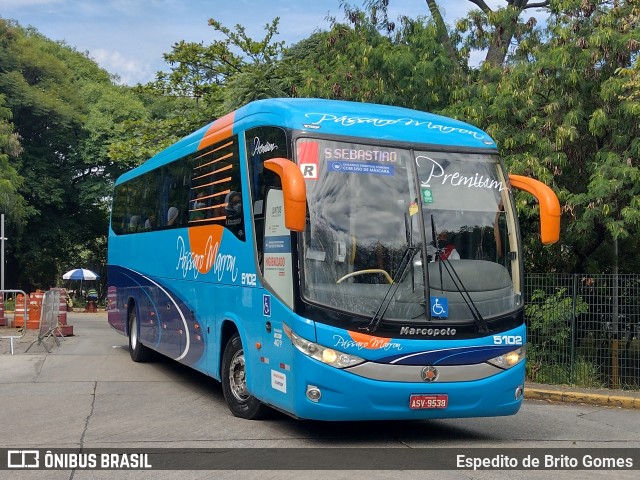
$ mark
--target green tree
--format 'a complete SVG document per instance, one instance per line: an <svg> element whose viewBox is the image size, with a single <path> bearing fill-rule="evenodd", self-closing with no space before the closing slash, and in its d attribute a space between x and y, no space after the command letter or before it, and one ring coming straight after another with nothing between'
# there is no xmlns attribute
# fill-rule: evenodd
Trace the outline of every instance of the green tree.
<svg viewBox="0 0 640 480"><path fill-rule="evenodd" d="M265 37L260 40L254 40L247 35L243 26L237 25L231 30L212 18L208 24L224 37L209 45L181 41L176 43L164 57L170 67L170 72L158 72L154 81L146 85L139 85L133 90L146 108L148 115L122 121L119 134L109 148L110 158L117 164L132 167L138 165L176 141L215 119L253 100L277 96L288 96L288 86L276 70L283 51L283 42L275 41L279 19L277 18L265 26Z"/></svg>
<svg viewBox="0 0 640 480"><path fill-rule="evenodd" d="M532 242L529 246L529 266L543 270L583 271L607 266L593 266L600 248L611 250L613 240L637 237L638 219L638 159L639 153L636 86L629 78L637 67L638 50L640 46L639 9L637 1L615 2L569 0L552 2L548 25L543 36L534 30L522 40L505 67L500 72L483 65L484 76L468 88L453 95L462 99L449 110L487 129L498 140L511 171L533 176L553 186L559 194L563 208L563 237L559 245L544 252ZM533 238L535 209L526 208L525 196L519 196L527 238ZM610 255L606 264L613 265L614 260ZM494 80L487 84L488 74Z"/></svg>
<svg viewBox="0 0 640 480"><path fill-rule="evenodd" d="M31 30L23 31L3 21L0 69L0 90L6 97L6 103L12 112L16 129L22 140L23 149L19 165L19 173L25 179L19 190L34 211L21 235L12 235L15 258L8 258L11 265L10 272L18 273L18 278L10 279L31 286L31 281L38 286L53 283L56 271L56 260L67 254L68 238L76 228L73 219L63 214L77 209L69 208L72 196L64 194L71 180L70 175L63 175L64 167L72 154L71 148L76 142L74 138L81 129L80 102L65 78L68 74L67 67L44 48L45 40Z"/></svg>
<svg viewBox="0 0 640 480"><path fill-rule="evenodd" d="M280 96L284 93L271 74L271 69L282 56L284 42L274 40L278 33L279 18L275 18L271 23L265 25L265 36L259 40L255 40L248 36L244 27L237 24L233 30L214 19L209 19L209 25L224 38L209 45L182 41L175 44L170 52L163 56L172 69L169 73L158 72L156 81L146 87L153 91L172 96L194 98L198 108L204 109L204 113L222 115L250 101L268 96Z"/></svg>
<svg viewBox="0 0 640 480"><path fill-rule="evenodd" d="M387 18L377 16L377 11L365 12L345 5L348 24L341 24L334 20L330 31L319 36L323 40L314 45L302 65L300 85L295 88L299 95L398 105L425 110L438 110L449 102L450 82L454 80L459 71L458 64L446 54L446 50L440 42L436 25L422 18L417 20L402 17L399 24L389 22Z"/></svg>
<svg viewBox="0 0 640 480"><path fill-rule="evenodd" d="M24 180L10 161L16 161L22 151L19 135L14 130L13 124L10 122L11 116L11 111L4 106L4 96L0 94L0 212L6 215L8 221L19 225L23 223L28 216L29 212L24 197L18 192Z"/></svg>
<svg viewBox="0 0 640 480"><path fill-rule="evenodd" d="M451 31L444 21L437 0L425 0L437 31L437 35L447 54L453 62L463 68L468 67L468 50L481 50L485 52L484 63L494 68L503 66L509 52L520 39L521 32L530 28L532 18L523 23L521 17L527 10L545 8L550 6L551 0L534 1L530 0L505 0L504 5L493 9L483 0L467 0L477 6L480 10L472 10L466 18L459 21L457 29L472 34L461 37L459 31ZM381 19L382 24L388 27L396 25L388 19L388 8L391 0L366 0L364 4L368 10Z"/></svg>
<svg viewBox="0 0 640 480"><path fill-rule="evenodd" d="M82 260L79 254L87 249L105 248L99 239L106 236L108 220L107 198L111 195L111 186L118 169L108 158L107 146L116 132L116 125L125 117L133 117L142 106L127 92L113 85L111 76L84 55L63 44L50 41L33 29L24 29L13 23L0 19L0 94L4 95L6 108L11 111L16 137L20 139L22 151L12 164L16 173L12 186L24 200L23 229L12 232L8 262L8 284L19 286L27 290L37 287L47 288L59 282L61 273L71 265L76 267Z"/></svg>
<svg viewBox="0 0 640 480"><path fill-rule="evenodd" d="M535 8L550 7L552 2L548 0L541 1L521 0L506 0L506 7L493 10L482 0L468 0L479 8L481 12L473 12L468 16L467 25L472 27L475 31L473 46L486 49L485 62L491 67L501 67L504 63L510 48L514 39L519 39L523 31L527 31L531 25L532 19L523 24L521 16L526 10ZM435 4L434 0L426 0L431 4Z"/></svg>

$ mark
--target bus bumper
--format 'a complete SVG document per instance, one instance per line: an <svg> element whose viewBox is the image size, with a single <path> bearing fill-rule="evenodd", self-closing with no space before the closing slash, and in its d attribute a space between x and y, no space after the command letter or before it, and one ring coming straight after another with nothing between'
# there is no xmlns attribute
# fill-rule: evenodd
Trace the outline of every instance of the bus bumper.
<svg viewBox="0 0 640 480"><path fill-rule="evenodd" d="M517 413L522 403L525 374L525 361L510 369L480 380L450 383L408 383L373 380L327 366L308 358L299 357L298 369L291 373L295 375L294 408L293 414L300 418L319 420L347 421L354 420L397 420L505 416ZM447 408L410 409L411 395L447 395ZM318 397L319 392L319 398L313 400L308 397ZM316 390L309 396L310 390Z"/></svg>

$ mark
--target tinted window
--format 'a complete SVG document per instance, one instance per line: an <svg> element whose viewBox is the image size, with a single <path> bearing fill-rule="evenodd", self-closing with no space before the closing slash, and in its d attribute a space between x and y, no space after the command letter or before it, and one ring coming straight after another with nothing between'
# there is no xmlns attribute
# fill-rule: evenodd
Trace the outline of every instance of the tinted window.
<svg viewBox="0 0 640 480"><path fill-rule="evenodd" d="M244 221L242 205L240 169L237 136L236 136L146 173L116 187L114 194L112 218L112 228L117 235L153 231L162 229L213 224L225 226L241 239L244 239Z"/></svg>
<svg viewBox="0 0 640 480"><path fill-rule="evenodd" d="M264 168L264 161L273 158L284 158L291 159L290 151L286 133L283 129L276 127L261 127L246 131L246 148L250 164L251 192L252 196L256 243L260 264L260 269L262 269L264 228L264 204L268 190L272 188L280 188L280 178L273 172Z"/></svg>

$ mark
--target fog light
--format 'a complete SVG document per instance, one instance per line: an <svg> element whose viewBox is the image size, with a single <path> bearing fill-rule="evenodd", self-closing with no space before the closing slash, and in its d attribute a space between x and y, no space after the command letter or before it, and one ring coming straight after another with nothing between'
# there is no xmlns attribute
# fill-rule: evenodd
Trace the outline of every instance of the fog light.
<svg viewBox="0 0 640 480"><path fill-rule="evenodd" d="M516 388L515 393L515 399L518 400L523 396L523 387L524 386L520 385Z"/></svg>
<svg viewBox="0 0 640 480"><path fill-rule="evenodd" d="M307 398L311 401L317 403L320 399L322 395L321 392L318 387L312 385L308 385L307 387L306 394Z"/></svg>

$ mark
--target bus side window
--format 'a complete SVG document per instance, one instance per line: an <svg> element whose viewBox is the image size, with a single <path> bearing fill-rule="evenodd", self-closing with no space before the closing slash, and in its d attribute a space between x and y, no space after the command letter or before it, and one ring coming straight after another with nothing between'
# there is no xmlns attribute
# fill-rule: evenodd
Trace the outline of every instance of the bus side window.
<svg viewBox="0 0 640 480"><path fill-rule="evenodd" d="M246 150L249 163L251 197L253 202L253 218L256 247L258 255L259 269L263 272L263 266L265 215L264 209L267 192L272 188L282 188L279 176L273 172L264 168L264 161L273 158L292 158L286 133L281 127L256 127L245 133Z"/></svg>
<svg viewBox="0 0 640 480"><path fill-rule="evenodd" d="M232 231L239 239L244 240L245 233L244 232L244 211L242 197L241 193L237 191L232 191L226 196L225 201L226 205L225 210L226 217L225 226L228 230Z"/></svg>
<svg viewBox="0 0 640 480"><path fill-rule="evenodd" d="M254 221L255 227L256 245L259 262L259 268L263 273L264 244L265 224L265 213L264 208L266 201L266 195L271 188L281 189L281 184L280 179L275 173L265 169L261 174L262 178L262 187L260 199L254 203L259 205L260 209L258 210L254 209Z"/></svg>

